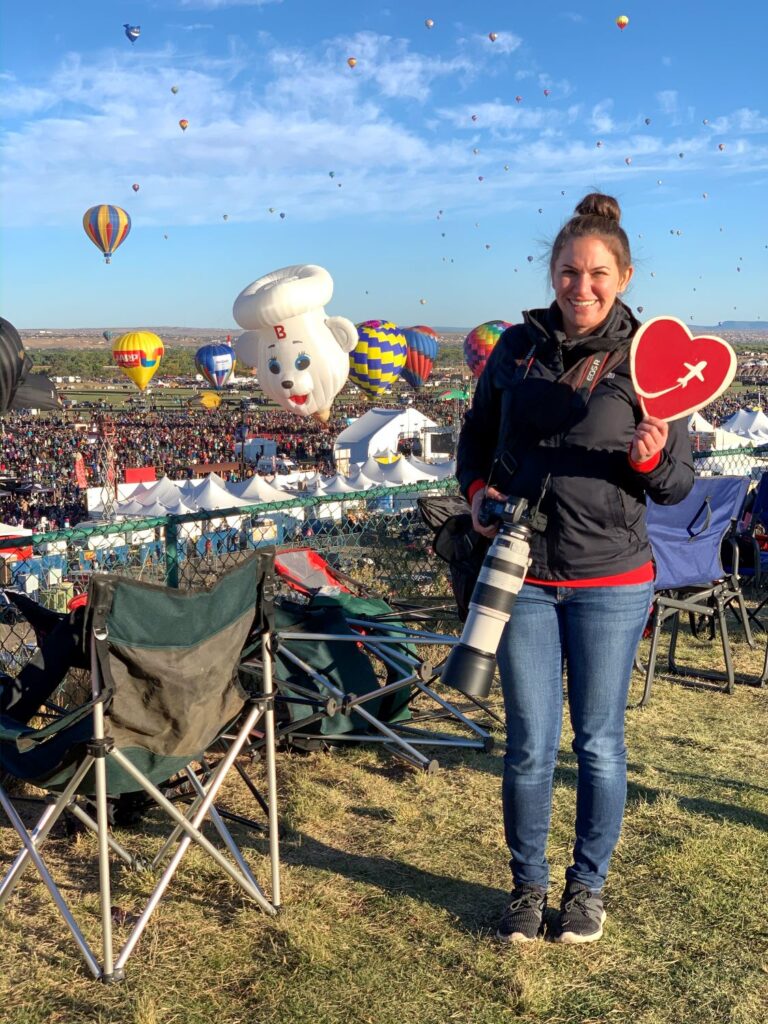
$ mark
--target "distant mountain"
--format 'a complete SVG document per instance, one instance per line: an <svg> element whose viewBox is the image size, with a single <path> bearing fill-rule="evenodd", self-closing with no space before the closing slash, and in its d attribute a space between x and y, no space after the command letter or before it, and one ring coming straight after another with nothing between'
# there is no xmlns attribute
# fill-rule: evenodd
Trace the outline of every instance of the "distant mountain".
<svg viewBox="0 0 768 1024"><path fill-rule="evenodd" d="M732 331L758 331L765 334L768 334L768 322L759 320L755 321L733 321L729 320L718 323L717 328Z"/></svg>

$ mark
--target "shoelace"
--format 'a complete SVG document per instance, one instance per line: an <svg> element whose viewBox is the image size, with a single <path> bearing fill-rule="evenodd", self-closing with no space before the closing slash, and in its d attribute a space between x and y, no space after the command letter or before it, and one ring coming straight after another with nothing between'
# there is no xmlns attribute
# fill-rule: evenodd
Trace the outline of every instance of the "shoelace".
<svg viewBox="0 0 768 1024"><path fill-rule="evenodd" d="M539 909L540 903L544 895L533 891L524 891L515 899L511 899L507 909L507 913L523 909Z"/></svg>
<svg viewBox="0 0 768 1024"><path fill-rule="evenodd" d="M596 908L589 906L589 901L596 898L595 894L588 889L584 889L576 892L565 901L563 907L563 911L567 913L571 911L575 908L586 913Z"/></svg>

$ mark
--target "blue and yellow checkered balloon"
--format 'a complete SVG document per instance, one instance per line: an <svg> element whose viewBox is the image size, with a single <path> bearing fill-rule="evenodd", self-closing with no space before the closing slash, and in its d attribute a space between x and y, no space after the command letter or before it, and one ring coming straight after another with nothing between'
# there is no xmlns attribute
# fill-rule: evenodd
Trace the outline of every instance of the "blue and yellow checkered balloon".
<svg viewBox="0 0 768 1024"><path fill-rule="evenodd" d="M395 380L399 377L406 362L407 348L405 336L394 323L375 320L357 324L359 342L350 354L350 378L364 391L371 396L383 396L389 391Z"/></svg>

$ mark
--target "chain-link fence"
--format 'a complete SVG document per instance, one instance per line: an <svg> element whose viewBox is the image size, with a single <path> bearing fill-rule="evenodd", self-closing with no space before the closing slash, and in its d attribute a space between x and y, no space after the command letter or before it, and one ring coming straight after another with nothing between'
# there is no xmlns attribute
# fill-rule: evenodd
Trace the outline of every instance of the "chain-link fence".
<svg viewBox="0 0 768 1024"><path fill-rule="evenodd" d="M212 584L221 572L243 558L248 551L265 545L281 549L308 547L323 556L332 566L384 597L439 597L450 593L446 566L432 552L432 533L420 518L416 499L423 494L457 493L454 479L372 489L340 495L287 497L285 501L158 518L133 518L107 523L82 522L72 529L0 539L0 586L13 587L52 611L67 612L78 595L86 593L92 573L102 571L123 573L142 580L184 588ZM0 669L14 675L35 650L35 637L29 625L12 604L0 604ZM768 463L767 447L694 452L696 473L718 475L747 475L757 481Z"/></svg>

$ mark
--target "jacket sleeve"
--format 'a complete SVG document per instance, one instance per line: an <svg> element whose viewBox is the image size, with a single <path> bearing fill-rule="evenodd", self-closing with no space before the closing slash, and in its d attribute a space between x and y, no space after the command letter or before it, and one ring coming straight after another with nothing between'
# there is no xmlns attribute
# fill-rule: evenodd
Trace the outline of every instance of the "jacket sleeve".
<svg viewBox="0 0 768 1024"><path fill-rule="evenodd" d="M662 505L674 505L683 500L693 487L694 473L692 452L688 435L686 419L679 419L670 423L667 442L661 453L661 458L657 466L649 472L635 471L636 478L641 479L647 494L655 503Z"/></svg>
<svg viewBox="0 0 768 1024"><path fill-rule="evenodd" d="M471 408L467 410L458 440L456 473L461 493L466 497L470 485L479 478L487 483L494 460L501 425L502 389L499 382L499 367L516 358L526 342L519 328L506 330L493 349L484 369L478 380Z"/></svg>

